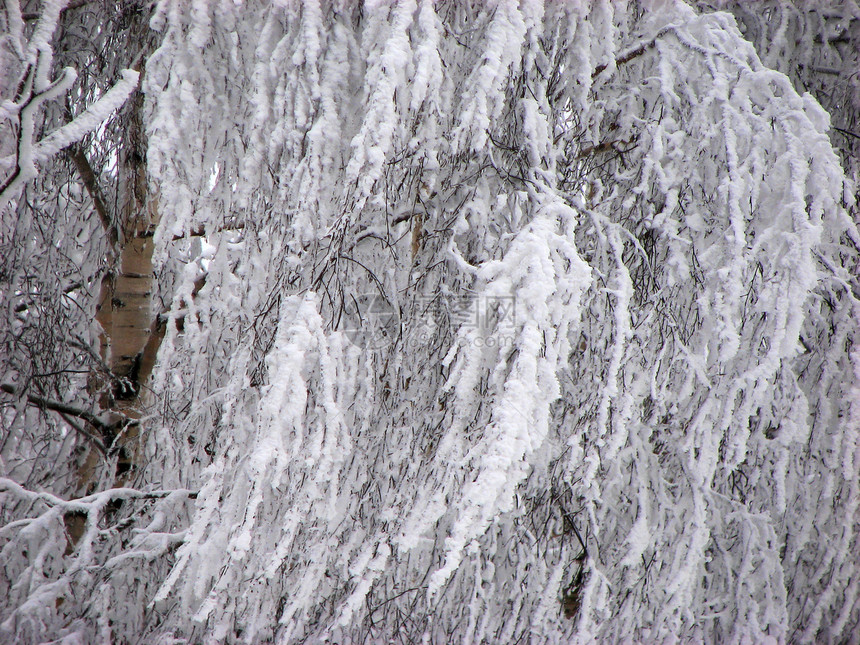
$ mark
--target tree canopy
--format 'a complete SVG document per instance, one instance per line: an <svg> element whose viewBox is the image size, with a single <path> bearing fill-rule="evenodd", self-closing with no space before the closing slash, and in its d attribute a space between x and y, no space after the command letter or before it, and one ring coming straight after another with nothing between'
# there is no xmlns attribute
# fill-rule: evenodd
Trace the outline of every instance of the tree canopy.
<svg viewBox="0 0 860 645"><path fill-rule="evenodd" d="M860 373L857 215L860 9L855 2L494 1L90 2L8 0L0 17L0 295L0 638L29 642L563 642L688 640L710 642L855 642L860 632Z"/></svg>

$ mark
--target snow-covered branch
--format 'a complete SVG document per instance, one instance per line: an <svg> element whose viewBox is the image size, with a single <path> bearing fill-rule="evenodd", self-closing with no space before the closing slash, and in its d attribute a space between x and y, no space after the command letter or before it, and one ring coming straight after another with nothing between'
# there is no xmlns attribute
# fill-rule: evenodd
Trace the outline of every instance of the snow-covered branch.
<svg viewBox="0 0 860 645"><path fill-rule="evenodd" d="M38 166L67 146L80 141L98 127L110 114L124 103L137 86L140 73L129 69L123 71L121 80L68 124L36 140L43 105L68 93L77 79L77 71L67 66L53 82L49 77L53 59L50 40L57 27L60 13L68 2L46 2L37 25L30 38L25 40L20 9L16 0L8 0L6 12L12 30L8 37L21 58L22 73L17 82L9 86L19 88L16 96L6 99L0 107L4 118L18 123L14 129L17 140L16 152L11 164L4 161L0 167L11 165L13 169L0 186L0 209L5 209L10 202L16 199L22 186L37 176Z"/></svg>

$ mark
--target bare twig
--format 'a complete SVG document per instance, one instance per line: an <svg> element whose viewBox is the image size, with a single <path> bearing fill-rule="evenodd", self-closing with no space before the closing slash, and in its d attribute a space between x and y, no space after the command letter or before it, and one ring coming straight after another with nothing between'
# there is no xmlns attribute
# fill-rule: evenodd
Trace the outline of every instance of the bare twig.
<svg viewBox="0 0 860 645"><path fill-rule="evenodd" d="M833 125L833 129L843 134L844 135L860 139L860 134L841 128L834 126Z"/></svg>

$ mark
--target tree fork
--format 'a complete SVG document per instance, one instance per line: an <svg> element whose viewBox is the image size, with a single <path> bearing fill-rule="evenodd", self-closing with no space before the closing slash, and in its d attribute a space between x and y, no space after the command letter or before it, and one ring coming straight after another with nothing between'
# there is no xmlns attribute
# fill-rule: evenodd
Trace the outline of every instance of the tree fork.
<svg viewBox="0 0 860 645"><path fill-rule="evenodd" d="M125 135L118 162L119 209L112 217L99 209L98 187L79 154L72 157L88 190L93 197L110 242L116 251L117 265L103 277L95 318L103 330L100 346L101 357L117 377L100 401L102 409L111 409L132 421L115 439L118 458L115 474L115 482L123 486L131 478L135 463L134 443L138 436L138 424L134 421L140 418L142 387L152 370L161 337L151 307L153 287L153 233L158 221L157 200L150 198L147 187L146 146L143 118L144 97L139 89L130 98L124 109ZM143 47L134 60L133 68L142 73L142 62L151 48L146 12L135 12L129 30L139 34ZM81 483L86 487L91 484L99 456L91 451L82 469Z"/></svg>

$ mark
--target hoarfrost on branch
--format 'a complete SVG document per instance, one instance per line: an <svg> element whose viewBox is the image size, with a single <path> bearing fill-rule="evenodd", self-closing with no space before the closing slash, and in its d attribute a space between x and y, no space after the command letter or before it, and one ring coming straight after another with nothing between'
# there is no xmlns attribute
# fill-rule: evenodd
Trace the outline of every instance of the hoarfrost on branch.
<svg viewBox="0 0 860 645"><path fill-rule="evenodd" d="M268 642L580 642L677 638L710 642L854 642L859 629L860 381L857 186L859 8L854 2L683 3L541 2L434 3L430 0L253 2L142 3L111 28L148 23L155 45L85 91L51 59L87 27L91 40L108 39L110 30L96 27L97 3L42 2L34 15L10 0L3 15L2 78L3 249L55 248L43 263L18 250L2 261L4 343L0 451L0 637L33 641ZM97 286L111 270L104 259L131 242L92 217L130 184L117 160L125 140L112 119L138 82L140 70L145 173L153 283L150 297L158 360L130 407L93 392L93 373L100 371ZM52 321L66 321L77 339L52 358L69 357L61 377L46 379L41 358L20 339L49 338ZM56 154L72 145L99 163L101 192L81 173L87 194ZM57 213L55 237L44 237L44 213ZM40 293L66 293L56 312ZM65 99L69 118L41 107ZM809 70L830 69L832 87ZM95 446L99 466L81 456Z"/></svg>

